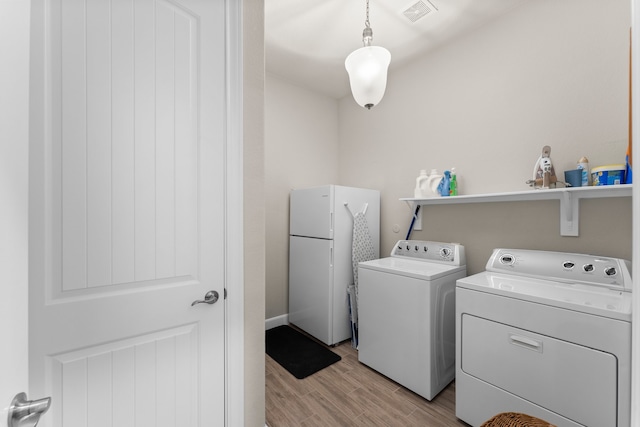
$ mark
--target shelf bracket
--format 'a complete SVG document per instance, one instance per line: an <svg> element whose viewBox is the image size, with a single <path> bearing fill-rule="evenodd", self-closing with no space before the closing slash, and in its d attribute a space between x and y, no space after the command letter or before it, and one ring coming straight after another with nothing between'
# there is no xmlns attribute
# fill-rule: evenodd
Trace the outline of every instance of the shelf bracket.
<svg viewBox="0 0 640 427"><path fill-rule="evenodd" d="M568 191L563 191L560 200L560 232L561 236L579 236L579 212L580 198Z"/></svg>

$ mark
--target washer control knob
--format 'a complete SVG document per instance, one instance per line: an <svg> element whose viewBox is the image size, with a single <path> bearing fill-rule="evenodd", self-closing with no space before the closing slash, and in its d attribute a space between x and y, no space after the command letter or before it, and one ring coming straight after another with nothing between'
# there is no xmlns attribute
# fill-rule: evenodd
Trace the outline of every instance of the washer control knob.
<svg viewBox="0 0 640 427"><path fill-rule="evenodd" d="M449 248L442 248L441 247L440 252L441 257L445 258L449 258L451 254L451 249Z"/></svg>
<svg viewBox="0 0 640 427"><path fill-rule="evenodd" d="M513 265L515 261L515 257L509 254L503 254L500 258L500 262L505 265Z"/></svg>
<svg viewBox="0 0 640 427"><path fill-rule="evenodd" d="M568 270L569 270L573 269L575 265L574 263L570 261L567 261L563 263L563 267Z"/></svg>
<svg viewBox="0 0 640 427"><path fill-rule="evenodd" d="M586 272L591 272L595 269L594 268L593 264L586 264L583 266L583 270Z"/></svg>
<svg viewBox="0 0 640 427"><path fill-rule="evenodd" d="M604 271L607 276L615 276L617 273L617 271L615 267L606 267Z"/></svg>

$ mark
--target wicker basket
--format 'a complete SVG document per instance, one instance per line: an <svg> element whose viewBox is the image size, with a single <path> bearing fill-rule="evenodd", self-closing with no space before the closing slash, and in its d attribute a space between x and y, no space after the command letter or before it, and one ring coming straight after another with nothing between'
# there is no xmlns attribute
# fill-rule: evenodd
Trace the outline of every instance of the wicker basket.
<svg viewBox="0 0 640 427"><path fill-rule="evenodd" d="M505 412L496 415L481 425L481 427L556 427L556 426L538 418L521 413L509 412Z"/></svg>

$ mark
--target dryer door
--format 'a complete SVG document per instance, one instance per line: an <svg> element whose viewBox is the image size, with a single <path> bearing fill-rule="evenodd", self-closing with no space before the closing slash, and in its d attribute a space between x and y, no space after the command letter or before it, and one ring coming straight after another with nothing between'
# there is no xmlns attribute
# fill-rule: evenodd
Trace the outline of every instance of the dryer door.
<svg viewBox="0 0 640 427"><path fill-rule="evenodd" d="M615 355L516 328L470 315L464 314L462 318L462 370L466 373L586 426L617 426L617 361Z"/></svg>

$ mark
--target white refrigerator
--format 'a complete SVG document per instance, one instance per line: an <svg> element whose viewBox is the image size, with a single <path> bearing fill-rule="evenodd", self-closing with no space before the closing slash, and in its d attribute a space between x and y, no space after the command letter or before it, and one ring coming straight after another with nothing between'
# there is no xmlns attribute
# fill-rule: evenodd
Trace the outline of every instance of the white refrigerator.
<svg viewBox="0 0 640 427"><path fill-rule="evenodd" d="M334 345L351 337L351 329L347 288L353 282L352 247L354 215L364 212L367 226L374 250L375 259L379 257L379 237L380 191L332 185L292 190L290 197L289 293L289 322L328 345Z"/></svg>

